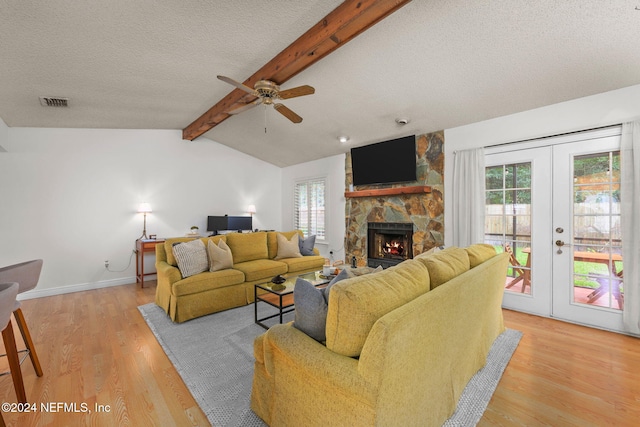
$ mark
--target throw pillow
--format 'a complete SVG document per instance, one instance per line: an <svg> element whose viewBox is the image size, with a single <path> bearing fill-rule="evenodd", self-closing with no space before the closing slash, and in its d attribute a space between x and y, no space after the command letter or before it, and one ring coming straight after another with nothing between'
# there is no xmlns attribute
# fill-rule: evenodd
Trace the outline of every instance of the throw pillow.
<svg viewBox="0 0 640 427"><path fill-rule="evenodd" d="M291 258L302 257L301 253L300 253L298 240L299 238L297 234L293 235L291 239L287 239L284 235L278 233L277 238L278 247L277 254L275 260L287 258Z"/></svg>
<svg viewBox="0 0 640 427"><path fill-rule="evenodd" d="M183 278L185 278L205 271L209 268L206 248L202 240L198 239L192 241L175 244L172 248L172 251L176 259L180 271Z"/></svg>
<svg viewBox="0 0 640 427"><path fill-rule="evenodd" d="M294 327L295 327L314 339L321 342L326 340L326 330L327 304L323 295L323 291L317 288L307 281L301 278L297 278L293 292L295 307Z"/></svg>
<svg viewBox="0 0 640 427"><path fill-rule="evenodd" d="M443 250L427 256L419 256L415 258L424 264L429 271L429 275L431 283L432 290L444 283L469 270L470 266L469 257L467 253L464 249L456 247L450 247Z"/></svg>
<svg viewBox="0 0 640 427"><path fill-rule="evenodd" d="M299 236L299 249L302 256L311 256L315 255L314 251L313 251L315 244L316 235L311 235L305 239Z"/></svg>
<svg viewBox="0 0 640 427"><path fill-rule="evenodd" d="M473 268L482 263L495 256L496 252L495 248L491 245L485 244L473 244L466 248L465 249L469 257L470 264L470 268Z"/></svg>
<svg viewBox="0 0 640 427"><path fill-rule="evenodd" d="M209 261L210 267L209 271L213 272L226 269L233 268L233 259L231 250L228 246L223 240L219 240L218 245L217 245L210 240L208 244Z"/></svg>
<svg viewBox="0 0 640 427"><path fill-rule="evenodd" d="M329 292L332 286L337 283L343 280L348 278L355 277L351 272L350 268L343 268L337 276L333 278L325 288L323 288L323 295L328 305L329 298Z"/></svg>

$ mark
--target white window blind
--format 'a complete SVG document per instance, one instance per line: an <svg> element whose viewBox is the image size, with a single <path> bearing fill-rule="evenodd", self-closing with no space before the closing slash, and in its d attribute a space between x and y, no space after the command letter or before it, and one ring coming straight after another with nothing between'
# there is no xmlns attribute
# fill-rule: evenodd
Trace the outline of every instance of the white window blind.
<svg viewBox="0 0 640 427"><path fill-rule="evenodd" d="M325 200L326 178L318 178L297 182L295 186L294 203L294 225L296 229L302 230L305 236L316 235L316 239L325 239Z"/></svg>

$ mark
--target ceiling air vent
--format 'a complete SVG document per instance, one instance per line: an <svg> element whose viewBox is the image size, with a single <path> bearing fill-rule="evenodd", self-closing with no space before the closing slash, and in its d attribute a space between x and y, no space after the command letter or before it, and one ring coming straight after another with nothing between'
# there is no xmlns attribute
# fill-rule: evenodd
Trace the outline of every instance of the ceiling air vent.
<svg viewBox="0 0 640 427"><path fill-rule="evenodd" d="M39 98L40 100L41 105L47 107L66 107L70 106L68 104L69 100L68 98L54 97L43 97L43 96Z"/></svg>

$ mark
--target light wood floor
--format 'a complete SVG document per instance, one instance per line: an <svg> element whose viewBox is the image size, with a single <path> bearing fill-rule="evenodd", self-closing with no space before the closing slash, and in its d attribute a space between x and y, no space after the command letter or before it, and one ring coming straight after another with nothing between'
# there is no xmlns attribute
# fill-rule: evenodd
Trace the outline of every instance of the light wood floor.
<svg viewBox="0 0 640 427"><path fill-rule="evenodd" d="M45 374L37 378L28 360L22 365L28 398L31 403L56 402L75 404L80 411L83 402L92 410L92 414L65 412L21 414L3 413L8 426L207 426L208 422L138 312L137 306L154 300L155 282L146 282L145 289L129 285L23 301L23 310L31 329ZM640 419L640 339L506 310L504 314L507 327L525 332L523 338L504 374L479 426L637 426ZM0 402L16 402L10 376L2 376L0 380ZM95 413L94 404L110 405L110 412Z"/></svg>
<svg viewBox="0 0 640 427"><path fill-rule="evenodd" d="M31 331L44 373L43 377L38 379L28 359L22 364L28 401L32 403L51 402L75 403L78 407L85 402L92 411L95 404L110 405L110 412L88 414L73 412L44 413L39 410L32 414L3 414L8 426L209 426L209 423L139 313L137 306L154 301L155 281L149 281L143 290L134 284L23 301L22 308ZM0 377L0 402L17 402L10 376Z"/></svg>

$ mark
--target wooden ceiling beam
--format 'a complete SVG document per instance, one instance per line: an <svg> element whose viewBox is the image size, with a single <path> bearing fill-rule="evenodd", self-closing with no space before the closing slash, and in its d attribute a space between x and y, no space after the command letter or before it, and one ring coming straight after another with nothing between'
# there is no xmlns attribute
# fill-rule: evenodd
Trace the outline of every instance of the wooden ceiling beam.
<svg viewBox="0 0 640 427"><path fill-rule="evenodd" d="M263 79L271 80L280 85L332 52L406 4L412 0L346 0L251 76L243 82L246 86L253 87L256 82ZM228 111L236 104L251 102L255 97L248 98L246 92L239 89L235 89L183 130L183 139L192 140L205 133L229 117Z"/></svg>

